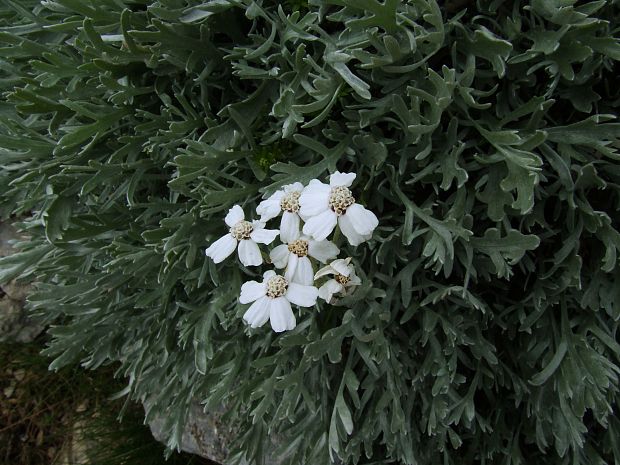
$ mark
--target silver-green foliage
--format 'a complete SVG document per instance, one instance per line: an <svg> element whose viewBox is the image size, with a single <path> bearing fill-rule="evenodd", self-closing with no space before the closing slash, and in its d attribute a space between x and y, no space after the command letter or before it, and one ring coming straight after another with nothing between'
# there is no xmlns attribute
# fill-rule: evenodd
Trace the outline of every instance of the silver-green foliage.
<svg viewBox="0 0 620 465"><path fill-rule="evenodd" d="M268 0L2 0L0 10L0 138L2 214L27 217L22 226L33 237L20 254L0 261L0 280L21 276L39 282L29 304L50 323L52 368L78 362L90 368L119 361L118 375L128 377L127 395L150 400L151 412L166 415L171 447L178 444L189 402L198 398L208 409L225 403L231 408L226 420L239 431L234 457L258 458L277 436L287 463L329 463L330 454L346 463L582 463L620 463L618 403L620 290L619 275L620 140L618 76L620 11L616 1L536 0L525 1L347 0L274 1ZM288 183L324 176L335 169L356 172L361 201L381 218L370 246L350 250L366 284L339 307L325 305L299 314L297 329L282 335L244 328L237 299L240 283L258 275L231 260L217 268L202 255L207 243L223 234L222 214L236 202L253 208L262 195Z"/></svg>

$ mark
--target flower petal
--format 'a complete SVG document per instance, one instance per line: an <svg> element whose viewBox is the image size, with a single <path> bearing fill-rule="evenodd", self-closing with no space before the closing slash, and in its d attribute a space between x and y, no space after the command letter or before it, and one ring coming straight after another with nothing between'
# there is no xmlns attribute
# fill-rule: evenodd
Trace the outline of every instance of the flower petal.
<svg viewBox="0 0 620 465"><path fill-rule="evenodd" d="M271 299L265 296L264 296L253 303L248 309L243 316L243 320L247 323L253 328L259 327L263 325L269 318L270 314L270 309Z"/></svg>
<svg viewBox="0 0 620 465"><path fill-rule="evenodd" d="M308 241L308 255L323 263L336 257L340 251L339 249L333 242L325 240L323 241L316 241L312 239Z"/></svg>
<svg viewBox="0 0 620 465"><path fill-rule="evenodd" d="M251 223L253 230L264 229L265 229L266 222L259 219L260 220L255 220L251 221Z"/></svg>
<svg viewBox="0 0 620 465"><path fill-rule="evenodd" d="M313 286L304 285L293 282L289 282L288 290L285 296L290 302L301 307L310 307L315 305L318 295L318 289Z"/></svg>
<svg viewBox="0 0 620 465"><path fill-rule="evenodd" d="M352 272L353 267L349 264L350 262L350 258L346 259L338 259L331 262L330 265L336 272L344 276L349 276Z"/></svg>
<svg viewBox="0 0 620 465"><path fill-rule="evenodd" d="M239 258L241 262L244 266L258 266L262 264L263 260L258 246L255 241L251 240L241 240L239 244L238 252Z"/></svg>
<svg viewBox="0 0 620 465"><path fill-rule="evenodd" d="M270 316L269 316L272 329L276 332L280 332L294 329L296 325L296 320L288 300L283 297L279 297L270 301Z"/></svg>
<svg viewBox="0 0 620 465"><path fill-rule="evenodd" d="M298 192L302 192L304 187L302 183L298 182L295 182L295 183L283 186L283 189L285 193Z"/></svg>
<svg viewBox="0 0 620 465"><path fill-rule="evenodd" d="M321 213L329 208L329 204L328 204L331 187L315 179L313 179L303 191L299 199L300 209L299 214L303 217L311 217Z"/></svg>
<svg viewBox="0 0 620 465"><path fill-rule="evenodd" d="M325 283L319 288L318 295L320 297L327 302L330 303L334 294L344 292L344 287L333 278Z"/></svg>
<svg viewBox="0 0 620 465"><path fill-rule="evenodd" d="M279 233L279 230L272 230L260 228L255 228L250 234L251 239L256 243L269 244L276 238Z"/></svg>
<svg viewBox="0 0 620 465"><path fill-rule="evenodd" d="M335 274L337 272L329 265L327 265L317 271L314 277L315 281L321 277L331 274Z"/></svg>
<svg viewBox="0 0 620 465"><path fill-rule="evenodd" d="M272 270L269 270L263 273L263 281L266 281L271 278L276 276L277 274L276 272Z"/></svg>
<svg viewBox="0 0 620 465"><path fill-rule="evenodd" d="M312 286L314 282L314 274L312 266L310 259L306 256L307 257L300 257L298 261L297 267L294 274L292 275L291 280L292 282L309 286Z"/></svg>
<svg viewBox="0 0 620 465"><path fill-rule="evenodd" d="M287 265L290 252L286 244L281 244L273 249L270 253L270 258L272 262L276 268L283 268Z"/></svg>
<svg viewBox="0 0 620 465"><path fill-rule="evenodd" d="M338 217L338 224L342 232L352 246L356 246L366 241L366 236L359 234L355 229L351 223L350 219L346 214Z"/></svg>
<svg viewBox="0 0 620 465"><path fill-rule="evenodd" d="M246 304L254 301L260 298L265 296L266 292L266 284L253 281L249 281L244 283L241 287L241 291L239 301L242 304Z"/></svg>
<svg viewBox="0 0 620 465"><path fill-rule="evenodd" d="M360 235L365 236L371 234L378 225L379 223L375 214L361 205L356 203L355 203L349 207L344 215L349 219L354 228Z"/></svg>
<svg viewBox="0 0 620 465"><path fill-rule="evenodd" d="M280 237L281 241L285 243L289 243L294 241L299 238L300 234L300 220L299 216L295 213L285 211L283 214L280 227Z"/></svg>
<svg viewBox="0 0 620 465"><path fill-rule="evenodd" d="M244 220L244 213L242 208L238 205L234 205L228 212L225 218L225 222L230 228L236 224L240 221Z"/></svg>
<svg viewBox="0 0 620 465"><path fill-rule="evenodd" d="M333 230L336 225L338 217L334 211L330 210L326 210L320 214L309 219L304 226L303 230L304 234L310 235L316 240L320 241L325 239Z"/></svg>
<svg viewBox="0 0 620 465"><path fill-rule="evenodd" d="M287 281L292 281L292 277L293 277L296 271L298 263L299 263L299 258L296 254L292 253L290 253L288 257L288 260L286 270L284 276Z"/></svg>
<svg viewBox="0 0 620 465"><path fill-rule="evenodd" d="M277 191L268 198L260 202L256 209L257 214L261 217L261 221L267 221L279 215L281 211L281 200L284 195L284 191Z"/></svg>
<svg viewBox="0 0 620 465"><path fill-rule="evenodd" d="M342 173L336 170L330 177L330 186L333 187L342 186L349 187L352 183L356 177L356 173Z"/></svg>
<svg viewBox="0 0 620 465"><path fill-rule="evenodd" d="M205 255L213 259L214 263L219 263L232 254L237 246L237 240L230 234L226 234L208 247L205 252Z"/></svg>

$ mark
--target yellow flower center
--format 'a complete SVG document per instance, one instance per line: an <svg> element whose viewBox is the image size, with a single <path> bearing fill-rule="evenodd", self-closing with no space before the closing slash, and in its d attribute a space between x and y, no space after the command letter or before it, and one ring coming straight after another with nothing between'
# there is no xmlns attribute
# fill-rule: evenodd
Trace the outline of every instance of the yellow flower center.
<svg viewBox="0 0 620 465"><path fill-rule="evenodd" d="M240 240L245 240L250 239L250 235L253 231L253 227L251 223L247 221L242 220L230 228L230 233L235 239Z"/></svg>
<svg viewBox="0 0 620 465"><path fill-rule="evenodd" d="M284 277L280 276L274 276L267 281L267 288L266 295L271 298L275 298L283 296L287 292L288 286L288 281Z"/></svg>
<svg viewBox="0 0 620 465"><path fill-rule="evenodd" d="M335 280L340 284L344 286L345 285L350 281L350 277L339 274L336 274L334 277Z"/></svg>
<svg viewBox="0 0 620 465"><path fill-rule="evenodd" d="M308 242L302 239L298 239L288 244L288 250L292 253L296 254L299 257L303 257L307 256L308 252Z"/></svg>
<svg viewBox="0 0 620 465"><path fill-rule="evenodd" d="M355 203L355 199L352 194L350 190L346 187L342 186L338 186L331 189L328 203L330 208L338 215L341 215L345 213L348 207Z"/></svg>
<svg viewBox="0 0 620 465"><path fill-rule="evenodd" d="M300 207L299 200L301 193L296 191L294 191L285 195L281 200L280 205L283 211L288 211L286 212L294 213L298 212Z"/></svg>

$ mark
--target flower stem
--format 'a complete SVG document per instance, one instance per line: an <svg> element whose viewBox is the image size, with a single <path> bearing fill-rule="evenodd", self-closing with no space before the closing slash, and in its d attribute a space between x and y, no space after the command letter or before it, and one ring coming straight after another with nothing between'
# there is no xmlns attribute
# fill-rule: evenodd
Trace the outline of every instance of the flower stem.
<svg viewBox="0 0 620 465"><path fill-rule="evenodd" d="M341 232L339 227L337 223L335 230L333 238L333 243L337 245L338 245L339 240L341 235Z"/></svg>

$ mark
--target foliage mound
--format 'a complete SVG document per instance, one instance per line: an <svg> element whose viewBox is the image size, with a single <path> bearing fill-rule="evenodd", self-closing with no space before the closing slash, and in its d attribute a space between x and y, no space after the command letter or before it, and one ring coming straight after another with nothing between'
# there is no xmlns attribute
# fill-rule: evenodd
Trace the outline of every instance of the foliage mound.
<svg viewBox="0 0 620 465"><path fill-rule="evenodd" d="M19 277L39 283L29 302L33 311L50 323L52 369L78 362L89 369L120 361L118 375L128 378L127 395L148 401L149 415L165 414L171 447L177 446L190 402L196 398L209 409L227 405L227 422L239 432L230 460L258 460L268 450L288 463L524 463L600 464L620 462L618 403L620 290L619 277L620 138L618 77L620 10L616 1L536 0L524 1L272 0L3 0L0 10L1 72L0 138L2 214L24 216L23 228L32 238L20 254L0 261L0 281ZM237 303L240 283L259 276L259 268L245 269L233 259L217 266L203 255L208 244L225 233L221 217L236 202L249 209L282 185L323 177L336 170L358 173L354 187L381 223L366 247L347 249L365 283L339 306L321 305L298 312L296 329L277 336L266 327L249 331L240 319L247 307Z"/></svg>

